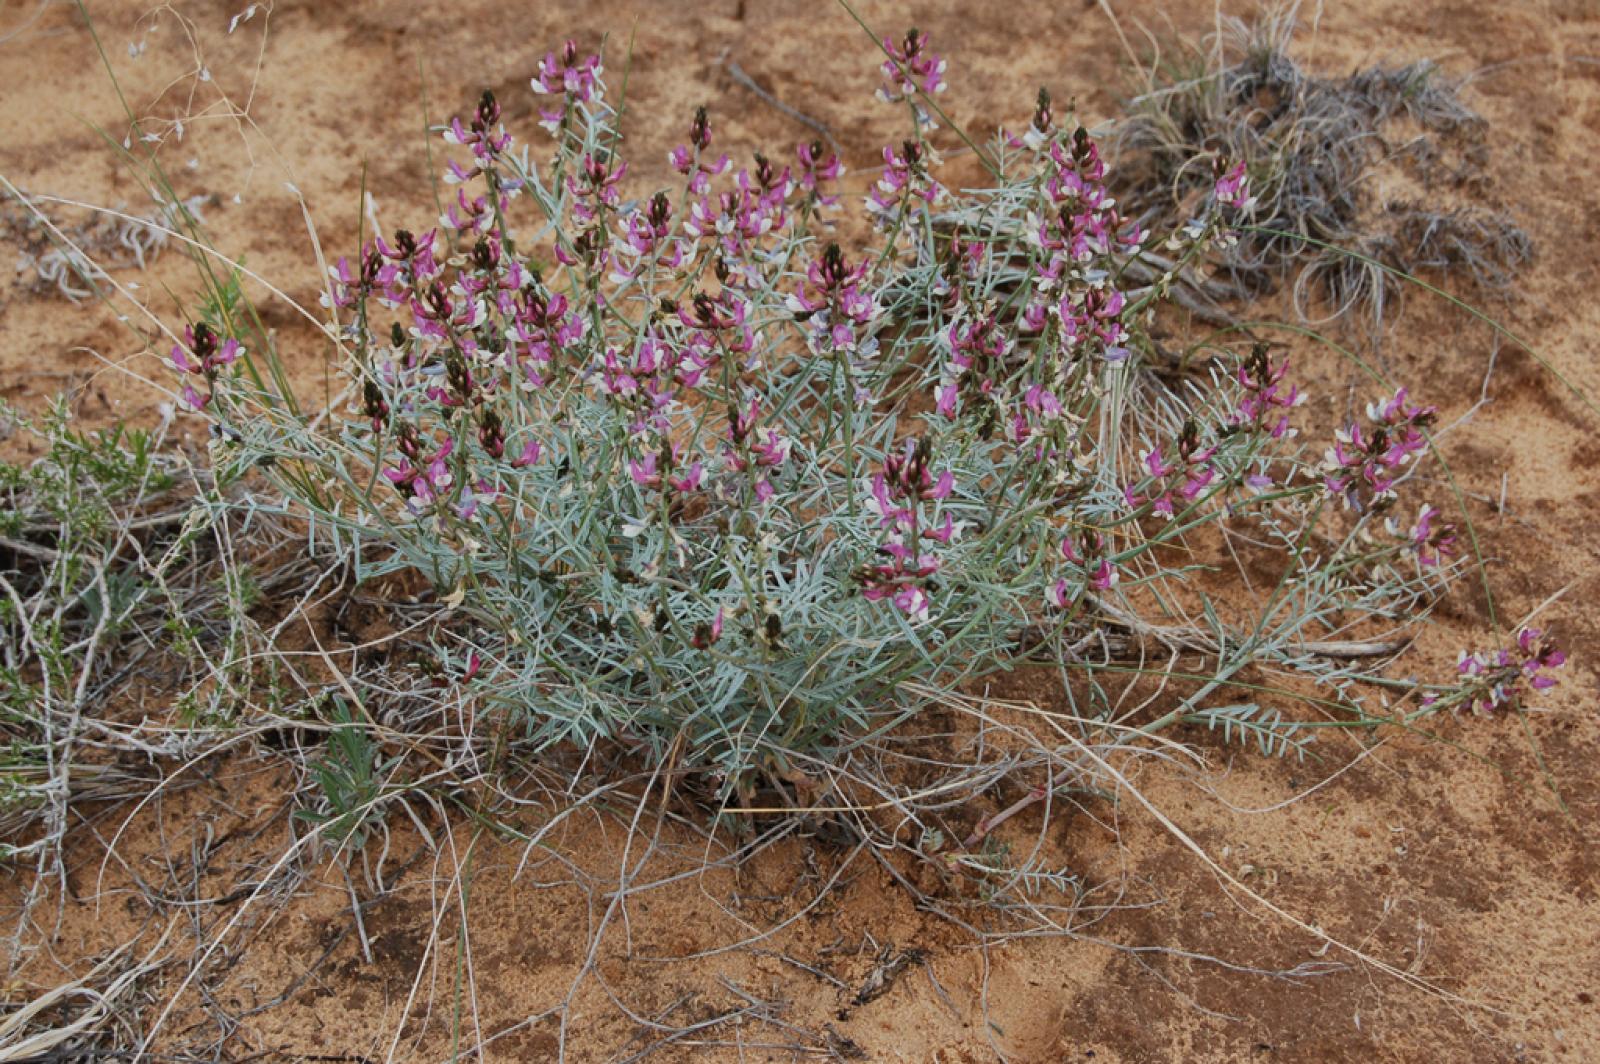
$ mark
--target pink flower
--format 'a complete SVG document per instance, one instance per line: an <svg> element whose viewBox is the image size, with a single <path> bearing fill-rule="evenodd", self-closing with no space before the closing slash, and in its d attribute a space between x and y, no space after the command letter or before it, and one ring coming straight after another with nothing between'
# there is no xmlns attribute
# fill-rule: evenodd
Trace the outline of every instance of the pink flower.
<svg viewBox="0 0 1600 1064"><path fill-rule="evenodd" d="M1216 203L1243 212L1248 212L1256 205L1256 199L1250 195L1250 182L1244 161L1240 161L1224 173L1220 173L1215 183L1213 192Z"/></svg>
<svg viewBox="0 0 1600 1064"><path fill-rule="evenodd" d="M559 53L549 52L539 64L538 75L530 82L536 92L547 94L565 94L575 100L588 101L595 95L603 69L599 55L590 55L580 59L576 42L568 39Z"/></svg>
<svg viewBox="0 0 1600 1064"><path fill-rule="evenodd" d="M1012 340L992 314L966 324L958 321L950 327L946 335L951 348L951 354L934 394L937 412L946 417L955 417L959 398L964 392L984 399L994 395L1004 377L1004 361L1013 346ZM1033 408L1041 412L1047 409L1059 411L1059 403L1052 394L1047 401L1041 387L1033 396Z"/></svg>
<svg viewBox="0 0 1600 1064"><path fill-rule="evenodd" d="M894 605L904 613L914 618L923 619L927 618L929 607L929 599L924 588L916 583L903 583L894 593L892 599Z"/></svg>
<svg viewBox="0 0 1600 1064"><path fill-rule="evenodd" d="M886 37L882 43L888 57L881 67L883 81L877 93L878 98L886 102L909 100L913 103L919 125L931 127L935 124L918 99L919 94L930 96L943 92L946 87L943 77L946 67L945 60L930 51L928 34L911 28L900 43Z"/></svg>
<svg viewBox="0 0 1600 1064"><path fill-rule="evenodd" d="M715 296L703 292L695 294L688 308L679 307L677 316L688 329L713 332L736 328L744 324L747 311L747 304L725 288Z"/></svg>
<svg viewBox="0 0 1600 1064"><path fill-rule="evenodd" d="M1154 478L1163 478L1169 475L1174 469L1163 461L1160 446L1141 452L1143 464L1148 475Z"/></svg>
<svg viewBox="0 0 1600 1064"><path fill-rule="evenodd" d="M1025 396L1025 407L1046 419L1057 419L1063 414L1063 408L1055 395L1041 384L1036 383L1029 388Z"/></svg>
<svg viewBox="0 0 1600 1064"><path fill-rule="evenodd" d="M1417 520L1407 533L1411 548L1415 551L1419 564L1425 568L1438 566L1444 558L1456 556L1457 532L1455 526L1440 520L1441 512L1430 505L1425 504L1420 508Z"/></svg>
<svg viewBox="0 0 1600 1064"><path fill-rule="evenodd" d="M886 455L881 472L872 477L868 508L879 515L887 536L877 551L890 560L861 568L856 576L868 601L888 600L908 615L918 619L927 617L934 576L942 564L937 556L919 551L922 540L949 545L957 530L949 513L936 525L932 516L924 518L922 505L947 499L954 489L954 475L947 470L935 475L930 468L931 452L926 439L907 441L903 452Z"/></svg>
<svg viewBox="0 0 1600 1064"><path fill-rule="evenodd" d="M332 281L329 294L324 297L324 302L340 308L350 307L356 303L360 295L356 277L352 271L347 258L341 255L336 265L327 269Z"/></svg>
<svg viewBox="0 0 1600 1064"><path fill-rule="evenodd" d="M914 502L918 500L940 500L948 497L953 488L955 478L949 470L944 471L935 478L930 468L931 452L926 439L906 441L903 453L886 455L883 462L883 470L878 479L889 496Z"/></svg>
<svg viewBox="0 0 1600 1064"><path fill-rule="evenodd" d="M696 625L691 638L691 645L697 649L707 649L720 640L724 625L724 611L720 606L709 624L702 622Z"/></svg>
<svg viewBox="0 0 1600 1064"><path fill-rule="evenodd" d="M735 472L754 470L752 486L757 501L766 502L775 496L775 490L765 471L778 469L787 463L792 443L776 429L759 423L761 404L759 396L752 396L744 412L732 411L727 434L728 446L723 450L727 468Z"/></svg>
<svg viewBox="0 0 1600 1064"><path fill-rule="evenodd" d="M1518 631L1517 643L1525 658L1523 665L1524 671L1531 673L1544 669L1552 669L1562 667L1566 661L1566 655L1553 644L1539 641L1543 631L1539 629L1524 627ZM1543 683L1535 682L1534 687L1548 688L1556 682L1553 678L1545 677Z"/></svg>
<svg viewBox="0 0 1600 1064"><path fill-rule="evenodd" d="M687 473L681 477L668 477L669 482L673 488L681 493L689 493L699 489L704 473L704 463L696 459L691 465Z"/></svg>
<svg viewBox="0 0 1600 1064"><path fill-rule="evenodd" d="M1233 428L1253 432L1265 432L1273 439L1291 438L1297 433L1289 426L1289 417L1285 411L1302 404L1306 397L1293 385L1284 390L1282 383L1288 371L1288 359L1273 365L1268 357L1266 344L1257 344L1237 369L1236 377L1244 393L1228 422Z"/></svg>
<svg viewBox="0 0 1600 1064"><path fill-rule="evenodd" d="M463 486L456 505L456 514L463 521L470 520L476 513L482 503L494 501L498 494L491 483L484 479L479 479L475 484Z"/></svg>
<svg viewBox="0 0 1600 1064"><path fill-rule="evenodd" d="M903 544L891 543L879 548L880 553L889 557L890 561L864 567L856 574L865 599L875 602L887 600L908 616L918 620L926 619L931 601L929 594L932 584L931 579L941 566L936 557L926 554L914 558Z"/></svg>
<svg viewBox="0 0 1600 1064"><path fill-rule="evenodd" d="M1075 600L1070 592L1070 587L1065 577L1056 580L1047 593L1049 603L1059 609L1065 609Z"/></svg>
<svg viewBox="0 0 1600 1064"><path fill-rule="evenodd" d="M1097 591L1108 591L1119 583L1120 574L1107 556L1104 536L1098 529L1086 528L1079 532L1076 546L1071 535L1064 536L1059 546L1059 551L1063 559L1080 572L1081 585ZM1047 590L1046 599L1057 608L1067 608L1077 597L1073 589L1075 583L1062 576Z"/></svg>
<svg viewBox="0 0 1600 1064"><path fill-rule="evenodd" d="M1177 442L1178 460L1176 464L1168 461L1159 447L1141 452L1141 461L1148 480L1145 489L1150 494L1142 495L1130 484L1124 490L1124 497L1131 509L1149 502L1152 512L1169 519L1176 516L1178 499L1189 505L1196 502L1204 490L1214 481L1216 474L1210 462L1217 449L1215 445L1201 446L1198 425L1191 419L1182 427ZM1181 474L1181 482L1173 480Z"/></svg>
<svg viewBox="0 0 1600 1064"><path fill-rule="evenodd" d="M727 155L723 154L715 164L708 164L699 161L700 157L710 146L712 139L711 128L706 108L702 106L697 109L689 131L689 143L674 147L668 154L669 163L681 174L688 175L692 173L716 175L726 170L730 163Z"/></svg>
<svg viewBox="0 0 1600 1064"><path fill-rule="evenodd" d="M223 340L209 323L202 322L192 326L186 326L183 341L173 346L170 352L170 359L175 368L186 374L204 379L209 391L203 395L189 380L183 383L181 394L184 405L195 411L200 411L209 403L221 370L235 361L242 349L238 341L231 338Z"/></svg>
<svg viewBox="0 0 1600 1064"><path fill-rule="evenodd" d="M800 165L798 185L814 196L818 206L831 206L837 202L838 196L824 193L822 184L836 182L844 170L836 154L829 154L824 159L821 141L799 144L795 150Z"/></svg>
<svg viewBox="0 0 1600 1064"><path fill-rule="evenodd" d="M898 152L888 145L883 150L885 166L877 182L873 185L866 202L867 211L879 228L888 231L896 225L902 213L913 209L919 203L934 204L943 196L944 188L930 176L928 153L918 141L908 140L903 142Z"/></svg>
<svg viewBox="0 0 1600 1064"><path fill-rule="evenodd" d="M797 291L788 297L786 305L796 318L808 324L814 350L821 354L831 350L856 351L869 336L881 310L875 296L863 286L868 269L865 262L850 266L836 243L829 243L819 258L809 264L806 279Z"/></svg>
<svg viewBox="0 0 1600 1064"><path fill-rule="evenodd" d="M614 156L605 160L598 159L587 153L582 158L579 173L567 176L567 187L573 198L573 213L581 222L589 222L597 218L601 209L618 207L620 200L619 185L628 168L626 162L616 160Z"/></svg>
<svg viewBox="0 0 1600 1064"><path fill-rule="evenodd" d="M657 471L657 455L653 452L648 452L640 459L632 459L627 462L632 480L637 484L644 487L654 487L659 485L661 479Z"/></svg>
<svg viewBox="0 0 1600 1064"><path fill-rule="evenodd" d="M540 441L530 438L518 456L512 460L511 465L515 468L524 468L536 464L540 459L542 452Z"/></svg>
<svg viewBox="0 0 1600 1064"><path fill-rule="evenodd" d="M1541 629L1524 627L1515 634L1514 648L1488 652L1461 652L1457 664L1458 681L1456 691L1446 701L1472 712L1487 713L1502 707L1520 705L1525 690L1542 691L1553 687L1558 681L1552 672L1565 664L1567 655L1553 643L1543 637ZM1441 699L1436 695L1425 699L1425 704L1439 703Z"/></svg>
<svg viewBox="0 0 1600 1064"><path fill-rule="evenodd" d="M1406 389L1400 388L1392 398L1368 405L1367 414L1377 426L1368 434L1357 423L1336 432L1333 446L1326 451L1323 466L1325 491L1331 496L1342 499L1347 508L1360 512L1393 499L1393 485L1405 466L1418 453L1426 448L1426 439L1421 430L1431 423L1436 408L1409 405L1406 400Z"/></svg>
<svg viewBox="0 0 1600 1064"><path fill-rule="evenodd" d="M464 127L458 117L454 118L443 135L447 143L469 146L481 167L491 164L494 158L510 148L511 138L499 124L501 110L492 92L485 89L469 126ZM452 162L451 171L457 182L476 174L478 167L469 173Z"/></svg>
<svg viewBox="0 0 1600 1064"><path fill-rule="evenodd" d="M455 445L448 437L428 455L421 454L421 442L411 425L403 425L397 445L408 460L397 467L384 468L383 474L406 499L407 507L414 513L420 513L445 495L454 482L454 476L448 461Z"/></svg>

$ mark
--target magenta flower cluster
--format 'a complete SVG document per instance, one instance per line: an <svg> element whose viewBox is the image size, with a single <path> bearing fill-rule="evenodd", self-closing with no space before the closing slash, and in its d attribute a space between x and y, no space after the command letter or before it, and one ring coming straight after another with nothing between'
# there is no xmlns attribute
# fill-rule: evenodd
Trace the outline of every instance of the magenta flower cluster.
<svg viewBox="0 0 1600 1064"><path fill-rule="evenodd" d="M1306 398L1297 385L1283 386L1289 367L1287 358L1274 362L1270 359L1266 345L1258 343L1236 369L1236 379L1241 391L1241 396L1228 422L1231 429L1267 434L1274 440L1289 439L1297 433L1291 426L1288 411L1304 403Z"/></svg>
<svg viewBox="0 0 1600 1064"><path fill-rule="evenodd" d="M1069 581L1065 576L1058 578L1050 588L1047 597L1050 604L1060 609L1066 609L1078 602L1082 587L1101 592L1108 592L1119 583L1119 572L1108 556L1105 535L1097 529L1081 529L1075 536L1070 534L1062 538L1059 547L1060 556L1080 573L1078 582Z"/></svg>
<svg viewBox="0 0 1600 1064"><path fill-rule="evenodd" d="M572 106L593 101L602 86L603 68L599 54L581 56L579 48L575 41L567 40L559 52L549 52L539 64L537 76L532 79L531 86L537 94L564 96L562 107L540 108L541 126L555 134L565 125Z"/></svg>
<svg viewBox="0 0 1600 1064"><path fill-rule="evenodd" d="M237 359L242 349L237 339L221 337L210 323L203 322L185 328L183 341L173 346L170 353L172 364L185 375L181 390L182 403L191 410L202 411L212 400L216 383L222 370ZM195 385L196 381L204 383L206 390L203 394Z"/></svg>
<svg viewBox="0 0 1600 1064"><path fill-rule="evenodd" d="M949 327L947 337L951 352L940 381L934 389L935 409L941 415L952 420L957 416L963 395L980 404L996 403L1003 393L1006 358L1014 345L1012 338L993 313L986 313L975 321L958 320ZM1012 414L1013 437L1020 437L1027 430L1027 421L1021 410Z"/></svg>
<svg viewBox="0 0 1600 1064"><path fill-rule="evenodd" d="M906 140L899 147L885 146L882 151L884 165L865 202L868 215L881 232L897 232L913 217L939 202L946 195L943 186L933 178L931 167L939 160L923 141Z"/></svg>
<svg viewBox="0 0 1600 1064"><path fill-rule="evenodd" d="M1425 704L1453 704L1460 710L1486 714L1498 709L1519 707L1528 693L1547 690L1559 682L1554 672L1565 664L1567 655L1538 628L1524 627L1518 630L1511 646L1492 651L1461 652L1457 665L1458 681L1454 695L1446 699L1432 694L1425 699Z"/></svg>
<svg viewBox="0 0 1600 1064"><path fill-rule="evenodd" d="M786 301L797 320L806 323L808 341L812 351L820 355L838 352L850 355L870 355L875 347L875 325L882 311L868 280L868 264L864 261L851 266L837 243L829 243L819 257L809 263L805 281Z"/></svg>
<svg viewBox="0 0 1600 1064"><path fill-rule="evenodd" d="M1356 422L1336 432L1334 445L1326 451L1323 467L1325 488L1329 496L1341 500L1348 509L1361 513L1390 504L1394 498L1394 484L1411 461L1428 447L1424 430L1434 421L1435 407L1410 404L1407 389L1402 387L1392 397L1370 404L1367 409L1370 429Z"/></svg>
<svg viewBox="0 0 1600 1064"><path fill-rule="evenodd" d="M1124 490L1129 509L1136 510L1148 504L1149 511L1169 520L1180 511L1196 503L1218 475L1211 462L1217 451L1217 445L1202 443L1197 422L1190 420L1185 423L1176 440L1172 458L1166 458L1159 446L1141 452L1141 464L1146 478L1137 487L1130 485Z"/></svg>
<svg viewBox="0 0 1600 1064"><path fill-rule="evenodd" d="M934 583L932 578L942 566L937 555L922 551L923 543L949 545L956 534L956 526L947 512L940 523L931 505L950 496L955 479L949 470L933 474L929 442L926 438L907 442L902 453L886 455L880 472L872 477L868 508L878 516L887 538L878 550L885 560L864 567L857 576L868 601L889 600L906 615L920 619L927 616Z"/></svg>
<svg viewBox="0 0 1600 1064"><path fill-rule="evenodd" d="M1391 534L1401 538L1405 546L1415 557L1422 568L1435 568L1458 554L1458 532L1455 525L1443 519L1441 511L1429 504L1422 504L1415 520L1410 527L1402 531L1397 522L1391 518L1387 523Z"/></svg>
<svg viewBox="0 0 1600 1064"><path fill-rule="evenodd" d="M1044 185L1049 208L1033 217L1030 236L1044 260L1035 280L1035 297L1025 309L1021 323L1029 332L1041 332L1052 326L1059 330L1059 341L1065 353L1078 356L1092 353L1114 363L1127 358L1127 331L1122 319L1126 299L1107 279L1084 274L1085 267L1099 258L1136 253L1145 241L1140 225L1123 220L1105 184L1106 169L1097 146L1080 127L1068 145L1054 139L1047 148ZM1079 275L1093 280L1089 285L1066 283Z"/></svg>
<svg viewBox="0 0 1600 1064"><path fill-rule="evenodd" d="M935 123L918 96L932 96L946 91L944 76L947 64L945 60L931 51L928 34L913 28L899 41L884 37L882 44L887 57L881 66L882 82L877 95L884 102L910 101L920 126L930 129Z"/></svg>
<svg viewBox="0 0 1600 1064"><path fill-rule="evenodd" d="M1250 181L1245 162L1239 161L1231 167L1218 166L1218 173L1213 190L1213 195L1217 203L1240 212L1247 212L1253 209L1257 201L1251 194Z"/></svg>

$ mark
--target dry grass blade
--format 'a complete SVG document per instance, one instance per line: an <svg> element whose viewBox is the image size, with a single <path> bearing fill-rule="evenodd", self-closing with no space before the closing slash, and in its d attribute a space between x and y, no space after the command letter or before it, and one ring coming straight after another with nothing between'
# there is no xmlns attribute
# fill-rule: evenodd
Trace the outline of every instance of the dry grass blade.
<svg viewBox="0 0 1600 1064"><path fill-rule="evenodd" d="M1349 251L1405 272L1424 270L1461 274L1485 292L1504 291L1531 254L1531 241L1508 213L1481 206L1485 121L1460 98L1461 85L1428 59L1394 67L1373 66L1339 78L1309 73L1290 55L1301 5L1288 2L1269 9L1253 21L1225 16L1206 45L1169 47L1142 72L1126 119L1116 123L1114 139L1124 198L1135 213L1160 223L1184 219L1208 192L1212 163L1246 161L1257 201L1255 227L1217 263L1236 288L1257 293L1288 282L1298 311L1308 320L1360 322L1377 344L1399 300L1399 290L1386 270L1340 252ZM1411 194L1388 191L1392 186L1416 190ZM1438 207L1454 198L1460 206Z"/></svg>
<svg viewBox="0 0 1600 1064"><path fill-rule="evenodd" d="M131 998L140 981L168 963L162 955L171 931L170 924L168 930L139 960L129 963L134 944L129 942L113 952L82 977L52 988L0 1020L0 1064L47 1059L73 1059L80 1050L90 1059L95 1055L91 1046L97 1035L126 1019Z"/></svg>

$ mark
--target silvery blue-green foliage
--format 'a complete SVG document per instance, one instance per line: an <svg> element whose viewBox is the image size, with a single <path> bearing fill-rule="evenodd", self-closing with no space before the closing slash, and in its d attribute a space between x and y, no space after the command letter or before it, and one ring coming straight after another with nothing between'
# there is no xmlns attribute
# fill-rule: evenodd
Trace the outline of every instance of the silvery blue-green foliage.
<svg viewBox="0 0 1600 1064"><path fill-rule="evenodd" d="M251 372L238 340L203 322L172 353L188 405L216 420L219 459L260 470L358 556L360 577L417 570L458 610L442 650L445 668L506 709L524 737L540 745L618 740L737 788L794 773L906 718L936 693L1026 659L1056 662L1099 692L1097 668L1128 662L1132 642L1207 655L1216 678L1164 720L1203 719L1285 750L1293 723L1230 703L1197 718L1209 693L1250 663L1307 672L1351 701L1364 672L1319 646L1396 627L1425 605L1451 567L1452 533L1429 507L1409 530L1393 519L1395 486L1411 468L1430 412L1395 396L1341 436L1321 467L1303 455L1289 417L1301 397L1263 345L1227 356L1177 390L1149 374L1151 314L1177 276L1228 235L1229 219L1250 207L1248 174L1223 167L1201 217L1168 237L1162 258L1108 197L1097 146L1082 128L1058 127L1046 96L1025 133L991 145L992 189L957 194L940 185L932 117L912 95L942 86L943 65L916 33L888 46L886 96L907 104L913 136L885 150L865 205L877 238L854 255L828 239L841 165L818 144L800 144L786 165L760 155L742 170L711 151L712 126L702 110L672 158L680 186L626 199L622 147L599 59L569 45L540 65L550 151L514 146L491 94L443 136L462 151L445 176L454 195L436 229L373 237L333 270L326 300L349 372L348 409L327 419L304 416ZM1222 522L1249 523L1251 552L1272 554L1285 575L1277 587L1244 587L1226 611L1187 582L1216 560ZM1120 284L1132 263L1163 262L1157 283L1128 292Z"/></svg>

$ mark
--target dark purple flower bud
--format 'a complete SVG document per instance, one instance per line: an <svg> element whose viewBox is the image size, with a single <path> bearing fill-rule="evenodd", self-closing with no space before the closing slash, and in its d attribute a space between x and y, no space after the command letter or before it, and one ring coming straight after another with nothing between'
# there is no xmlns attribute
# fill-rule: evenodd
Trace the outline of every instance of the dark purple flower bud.
<svg viewBox="0 0 1600 1064"><path fill-rule="evenodd" d="M502 421L498 413L491 408L484 409L480 417L478 432L479 441L485 452L495 459L503 458L505 451L505 435Z"/></svg>
<svg viewBox="0 0 1600 1064"><path fill-rule="evenodd" d="M216 354L218 338L214 328L205 322L200 322L193 329L193 341L189 348L203 365L207 362Z"/></svg>
<svg viewBox="0 0 1600 1064"><path fill-rule="evenodd" d="M471 372L462 356L456 349L452 348L445 355L446 369L446 376L450 389L458 403L474 402L476 383Z"/></svg>
<svg viewBox="0 0 1600 1064"><path fill-rule="evenodd" d="M690 128L689 137L690 142L696 149L703 151L709 147L712 139L712 135L706 107L702 106L697 109Z"/></svg>
<svg viewBox="0 0 1600 1064"><path fill-rule="evenodd" d="M850 279L851 271L838 244L830 242L825 248L819 268L819 277L825 290L833 291Z"/></svg>
<svg viewBox="0 0 1600 1064"><path fill-rule="evenodd" d="M422 448L421 441L415 427L409 423L402 423L399 428L397 442L398 449L410 462L415 463L420 457Z"/></svg>
<svg viewBox="0 0 1600 1064"><path fill-rule="evenodd" d="M647 220L653 231L663 232L669 224L672 211L671 202L665 192L658 192L652 197L647 212Z"/></svg>
<svg viewBox="0 0 1600 1064"><path fill-rule="evenodd" d="M1033 117L1032 124L1035 131L1042 135L1047 134L1053 129L1053 118L1050 94L1046 88L1041 87L1038 92L1036 109Z"/></svg>
<svg viewBox="0 0 1600 1064"><path fill-rule="evenodd" d="M761 153L757 152L753 156L756 164L754 175L759 186L763 192L771 191L779 181L780 176L768 158Z"/></svg>
<svg viewBox="0 0 1600 1064"><path fill-rule="evenodd" d="M472 253L472 260L475 268L486 273L492 271L498 264L500 257L499 249L496 243L481 237L474 245Z"/></svg>
<svg viewBox="0 0 1600 1064"><path fill-rule="evenodd" d="M453 313L454 305L443 282L436 280L430 285L427 295L427 305L432 317L437 320L443 321L449 319Z"/></svg>
<svg viewBox="0 0 1600 1064"><path fill-rule="evenodd" d="M374 432L379 432L388 420L390 408L385 400L381 389L375 381L367 379L363 387L363 409L371 422Z"/></svg>
<svg viewBox="0 0 1600 1064"><path fill-rule="evenodd" d="M476 112L473 128L480 132L485 131L499 121L501 114L501 109L494 95L491 90L485 89L482 94Z"/></svg>

